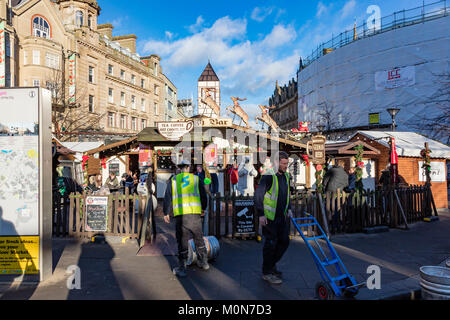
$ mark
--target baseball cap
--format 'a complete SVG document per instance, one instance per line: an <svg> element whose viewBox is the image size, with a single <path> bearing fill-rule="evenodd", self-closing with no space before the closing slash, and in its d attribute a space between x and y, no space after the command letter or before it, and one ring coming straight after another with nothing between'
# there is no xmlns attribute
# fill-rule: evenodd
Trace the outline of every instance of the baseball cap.
<svg viewBox="0 0 450 320"><path fill-rule="evenodd" d="M190 166L190 162L186 160L183 160L176 165L178 166Z"/></svg>

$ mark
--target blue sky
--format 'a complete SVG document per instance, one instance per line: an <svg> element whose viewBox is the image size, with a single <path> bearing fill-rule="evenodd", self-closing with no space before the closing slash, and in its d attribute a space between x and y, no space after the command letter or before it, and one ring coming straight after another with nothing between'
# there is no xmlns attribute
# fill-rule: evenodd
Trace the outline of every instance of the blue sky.
<svg viewBox="0 0 450 320"><path fill-rule="evenodd" d="M180 1L156 1L134 0L131 6L129 1L109 0L97 0L102 9L99 18L99 23L112 23L114 27L113 35L137 34L137 50L140 55L158 54L162 59L162 70L177 87L178 99L196 97L196 83L209 58L221 82L222 98L222 110L231 103L230 95L248 99L241 104L252 119L259 111L258 104L268 104L268 99L273 93L276 79L282 85L295 78L300 57L305 57L322 42L328 41L332 35L352 28L355 21L359 26L371 16L366 11L371 4L380 6L382 18L396 11L422 6L423 0L399 0L395 1L379 0L362 1L350 0L328 1L275 0L271 1L243 0L225 0L207 1L202 0ZM425 4L435 2L428 0Z"/></svg>

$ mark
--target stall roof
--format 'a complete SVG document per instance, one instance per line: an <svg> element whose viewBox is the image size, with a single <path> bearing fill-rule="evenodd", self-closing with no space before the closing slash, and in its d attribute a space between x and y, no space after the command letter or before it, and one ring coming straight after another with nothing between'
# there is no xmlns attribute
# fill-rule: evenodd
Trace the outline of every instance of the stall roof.
<svg viewBox="0 0 450 320"><path fill-rule="evenodd" d="M275 140L287 145L304 149L306 148L306 144L297 141L271 135L267 133L254 130L239 126L233 124L233 125L226 127L218 127L214 129L222 130L231 129L238 130L244 132L248 134L252 134L260 136L271 140ZM178 143L181 141L171 141L160 135L156 127L149 127L142 130L137 136L138 142L145 142L168 143L175 144L173 143ZM201 135L203 136L196 139L196 137L191 137L192 141L210 141L210 137ZM204 127L205 130L211 129L211 127Z"/></svg>
<svg viewBox="0 0 450 320"><path fill-rule="evenodd" d="M99 147L104 145L104 143L102 142L62 142L62 145L76 152L78 152L83 153L88 151Z"/></svg>
<svg viewBox="0 0 450 320"><path fill-rule="evenodd" d="M387 138L394 137L398 156L411 157L421 157L420 152L424 147L425 142L428 142L428 146L431 151L430 158L450 158L450 147L442 143L425 137L414 132L403 132L381 131L358 131L352 138L358 134L358 133L374 140L387 147L389 147L388 141L381 138Z"/></svg>
<svg viewBox="0 0 450 320"><path fill-rule="evenodd" d="M93 154L101 152L105 152L110 150L114 148L121 147L127 147L127 144L132 144L136 142L137 142L137 136L133 136L135 137L128 138L121 141L106 145L95 148L86 152L89 154Z"/></svg>
<svg viewBox="0 0 450 320"><path fill-rule="evenodd" d="M357 141L351 142L353 141L345 142L340 141L338 142L330 142L326 143L325 148L327 154L340 155L354 155L358 152L353 148L361 144L362 144L364 148L363 155L377 155L381 153L378 149L362 141Z"/></svg>

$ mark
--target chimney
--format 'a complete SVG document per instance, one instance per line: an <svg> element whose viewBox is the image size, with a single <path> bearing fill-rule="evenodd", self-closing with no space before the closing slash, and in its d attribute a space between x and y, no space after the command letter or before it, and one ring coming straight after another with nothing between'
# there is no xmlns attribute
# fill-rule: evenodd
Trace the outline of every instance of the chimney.
<svg viewBox="0 0 450 320"><path fill-rule="evenodd" d="M113 41L117 41L122 47L129 48L131 51L131 53L136 53L136 42L137 36L132 34L132 35L117 36L112 38Z"/></svg>
<svg viewBox="0 0 450 320"><path fill-rule="evenodd" d="M107 36L109 40L112 40L112 32L113 28L114 28L112 24L108 23L106 24L102 24L97 26L97 30L102 36L105 35Z"/></svg>

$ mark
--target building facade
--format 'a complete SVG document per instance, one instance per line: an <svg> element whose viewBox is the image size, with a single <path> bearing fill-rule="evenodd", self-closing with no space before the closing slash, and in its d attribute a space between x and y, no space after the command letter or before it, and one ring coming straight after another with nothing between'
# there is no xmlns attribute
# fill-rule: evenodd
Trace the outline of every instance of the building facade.
<svg viewBox="0 0 450 320"><path fill-rule="evenodd" d="M4 25L5 67L0 66L5 75L4 86L39 87L47 88L52 91L53 101L53 122L55 131L63 136L84 131L102 132L115 134L124 133L134 134L157 121L165 120L168 101L176 105L176 88L168 78L163 74L159 56L155 55L140 57L136 50L136 35L113 36L113 25L107 24L97 25L97 19L101 10L96 0L0 0L0 18ZM171 96L165 94L170 88Z"/></svg>
<svg viewBox="0 0 450 320"><path fill-rule="evenodd" d="M178 108L185 118L189 118L194 116L194 105L192 97L191 99L182 99L177 101L177 104Z"/></svg>
<svg viewBox="0 0 450 320"><path fill-rule="evenodd" d="M276 108L269 111L270 115L279 126L282 130L288 130L298 127L298 110L297 106L298 96L297 83L293 78L288 84L281 87L278 84L278 80L276 83L274 93L269 100L269 106L273 106Z"/></svg>

